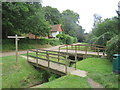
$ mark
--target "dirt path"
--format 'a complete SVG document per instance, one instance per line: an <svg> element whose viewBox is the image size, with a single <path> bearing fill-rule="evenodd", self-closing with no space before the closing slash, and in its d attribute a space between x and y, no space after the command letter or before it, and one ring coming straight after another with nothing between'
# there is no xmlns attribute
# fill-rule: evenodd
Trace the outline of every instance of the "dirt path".
<svg viewBox="0 0 120 90"><path fill-rule="evenodd" d="M0 53L0 57L9 56L16 55L16 52L14 51L10 51L12 52L6 52ZM56 46L48 48L42 48L40 49L49 50L58 50L59 46L62 46L60 45L58 46ZM25 51L18 51L18 54L23 54L27 53L27 50L23 50Z"/></svg>
<svg viewBox="0 0 120 90"><path fill-rule="evenodd" d="M103 86L100 84L96 82L92 79L88 77L88 80L87 78L89 85L90 83L91 88L97 89L98 88L102 88L102 90L105 90Z"/></svg>

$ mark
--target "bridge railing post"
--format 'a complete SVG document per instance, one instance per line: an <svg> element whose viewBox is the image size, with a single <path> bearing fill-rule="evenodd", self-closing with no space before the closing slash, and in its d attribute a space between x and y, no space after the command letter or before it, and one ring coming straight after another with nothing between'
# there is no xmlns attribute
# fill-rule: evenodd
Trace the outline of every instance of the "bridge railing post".
<svg viewBox="0 0 120 90"><path fill-rule="evenodd" d="M59 46L58 57L58 63L59 61L60 57L59 59L60 52L60 48Z"/></svg>
<svg viewBox="0 0 120 90"><path fill-rule="evenodd" d="M85 50L85 59L87 55L87 51L88 47L86 45Z"/></svg>
<svg viewBox="0 0 120 90"><path fill-rule="evenodd" d="M38 48L36 51L36 62L38 65Z"/></svg>
<svg viewBox="0 0 120 90"><path fill-rule="evenodd" d="M77 46L75 46L75 69L76 71L76 67L77 59Z"/></svg>
<svg viewBox="0 0 120 90"><path fill-rule="evenodd" d="M99 50L101 49L97 48L97 53L99 58Z"/></svg>
<svg viewBox="0 0 120 90"><path fill-rule="evenodd" d="M68 59L68 55L66 53L66 61L65 68L65 72L67 75L67 70L68 62L67 57Z"/></svg>
<svg viewBox="0 0 120 90"><path fill-rule="evenodd" d="M28 56L29 58L28 53L29 53L27 49L27 62L28 60Z"/></svg>
<svg viewBox="0 0 120 90"><path fill-rule="evenodd" d="M49 54L47 50L46 52L46 57L48 61L48 70L50 66Z"/></svg>

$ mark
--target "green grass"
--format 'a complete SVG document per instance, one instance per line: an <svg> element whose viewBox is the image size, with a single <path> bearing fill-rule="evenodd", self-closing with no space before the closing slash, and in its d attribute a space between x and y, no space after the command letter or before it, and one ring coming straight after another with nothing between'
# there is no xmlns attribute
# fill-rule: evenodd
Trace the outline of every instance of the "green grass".
<svg viewBox="0 0 120 90"><path fill-rule="evenodd" d="M87 78L82 78L78 76L74 75L68 75L64 76L53 81L46 83L43 84L39 87L37 88L90 88L90 86L87 81Z"/></svg>
<svg viewBox="0 0 120 90"><path fill-rule="evenodd" d="M81 70L84 70L88 72L88 76L90 77L97 82L101 84L106 88L118 88L118 84L119 82L120 83L119 81L118 83L118 76L119 75L114 75L116 74L112 73L112 63L110 62L108 61L110 60L98 58L87 58L87 59L77 62L77 68Z"/></svg>
<svg viewBox="0 0 120 90"><path fill-rule="evenodd" d="M5 56L7 57L2 57L2 65L1 63L2 67L2 71L3 69L2 76L2 88L25 88L33 85L39 82L39 84L42 80L42 73L37 71L37 70L34 69L31 65L26 62L26 59L20 57L18 58L19 62L18 60L18 65L16 65L15 58L15 56Z"/></svg>

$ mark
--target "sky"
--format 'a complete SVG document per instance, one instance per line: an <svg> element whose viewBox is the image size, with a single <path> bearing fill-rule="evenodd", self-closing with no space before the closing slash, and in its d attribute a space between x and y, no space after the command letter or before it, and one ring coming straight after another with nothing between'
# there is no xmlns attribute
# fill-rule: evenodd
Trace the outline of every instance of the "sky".
<svg viewBox="0 0 120 90"><path fill-rule="evenodd" d="M61 12L67 9L68 9L72 10L80 15L80 26L81 24L82 28L86 30L85 32L90 32L92 30L94 19L93 15L96 13L97 14L101 15L102 17L102 19L109 18L113 18L111 17L117 16L116 10L118 10L118 3L120 0L42 0L42 5L45 6L50 6L56 8Z"/></svg>

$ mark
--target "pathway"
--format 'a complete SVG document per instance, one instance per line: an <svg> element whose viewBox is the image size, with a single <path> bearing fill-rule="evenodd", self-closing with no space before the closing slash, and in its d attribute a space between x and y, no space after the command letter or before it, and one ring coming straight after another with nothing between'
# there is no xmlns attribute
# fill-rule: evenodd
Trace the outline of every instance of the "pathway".
<svg viewBox="0 0 120 90"><path fill-rule="evenodd" d="M16 52L14 51L9 51L11 52L6 52L0 53L0 57L9 56L16 55ZM60 45L58 46L56 46L48 48L42 48L40 49L49 50L58 50L59 46L62 46ZM27 50L23 50L25 51L18 51L18 54L23 54L27 53Z"/></svg>

